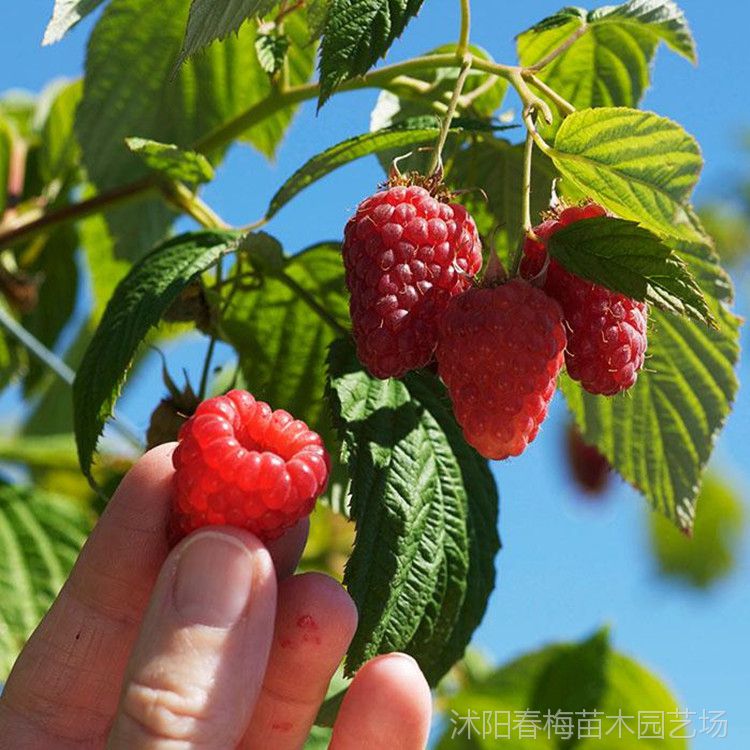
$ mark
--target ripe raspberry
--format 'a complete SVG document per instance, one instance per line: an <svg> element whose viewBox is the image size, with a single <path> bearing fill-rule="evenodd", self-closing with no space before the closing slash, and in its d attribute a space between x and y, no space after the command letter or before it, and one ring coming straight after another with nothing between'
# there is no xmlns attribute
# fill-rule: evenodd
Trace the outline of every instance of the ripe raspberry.
<svg viewBox="0 0 750 750"><path fill-rule="evenodd" d="M468 442L487 458L498 459L519 455L536 436L555 390L557 376L562 366L566 339L561 309L555 301L522 279L515 279L496 288L474 288L451 300L441 321L437 352L438 370L449 391L456 417Z"/></svg>
<svg viewBox="0 0 750 750"><path fill-rule="evenodd" d="M527 239L524 246L524 257L521 264L521 275L528 279L540 279L542 288L562 305L568 332L568 344L565 357L568 374L580 382L587 391L595 394L612 395L628 389L635 384L638 372L643 366L647 342L647 308L644 304L572 274L556 261L548 258L546 244L550 236L563 227L578 221L607 215L605 209L594 203L563 209L556 219L549 219L533 229L540 241Z"/></svg>
<svg viewBox="0 0 750 750"><path fill-rule="evenodd" d="M179 537L206 525L231 525L248 529L264 541L274 539L312 511L316 500L326 487L330 468L329 457L318 434L283 410L272 411L266 403L257 401L246 391L233 390L226 395L204 400L179 432L180 442L173 455L173 464L176 470L173 509L173 532Z"/></svg>
<svg viewBox="0 0 750 750"><path fill-rule="evenodd" d="M580 432L574 424L570 424L567 433L567 455L573 477L584 491L592 495L602 494L606 488L610 478L611 468L609 463L596 447L585 442Z"/></svg>
<svg viewBox="0 0 750 750"><path fill-rule="evenodd" d="M350 309L358 357L376 378L400 377L410 370L425 366L432 360L437 340L437 320L451 297L467 289L482 263L481 245L475 223L464 207L458 204L438 201L423 186L391 187L364 200L346 226L343 250L347 284L351 294Z"/></svg>

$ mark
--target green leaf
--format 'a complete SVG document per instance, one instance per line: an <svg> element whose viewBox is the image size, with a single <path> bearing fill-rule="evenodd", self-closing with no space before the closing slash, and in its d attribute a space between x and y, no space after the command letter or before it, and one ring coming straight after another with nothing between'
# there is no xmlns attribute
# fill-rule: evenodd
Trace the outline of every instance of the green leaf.
<svg viewBox="0 0 750 750"><path fill-rule="evenodd" d="M85 476L90 477L92 458L105 422L110 415L135 354L149 330L158 323L164 313L187 285L236 245L236 233L206 231L181 235L162 244L136 264L118 286L108 304L98 328L88 347L77 373L73 389L74 423L80 463Z"/></svg>
<svg viewBox="0 0 750 750"><path fill-rule="evenodd" d="M495 579L494 557L500 545L496 533L498 495L486 461L465 443L453 416L443 387L433 375L413 372L403 380L372 378L357 361L351 342L340 340L333 344L329 360L329 395L335 422L344 445L342 456L348 464L351 483L351 516L356 522L356 541L343 579L359 610L359 625L347 656L346 668L350 674L375 654L401 650L416 657L429 682L434 685L463 653L484 612Z"/></svg>
<svg viewBox="0 0 750 750"><path fill-rule="evenodd" d="M682 529L688 531L692 528L695 515L695 498L716 437L730 411L738 386L733 368L738 358L739 320L717 303L711 309L719 325L718 330L651 309L647 365L634 387L621 397L593 396L565 377L561 381L562 389L586 441L595 445L617 471L646 496L653 506Z"/></svg>
<svg viewBox="0 0 750 750"><path fill-rule="evenodd" d="M40 136L41 140L39 152L39 169L43 180L48 184L54 180L66 181L79 170L81 151L74 132L75 115L82 96L83 86L81 79L65 84L57 91L50 105L42 126Z"/></svg>
<svg viewBox="0 0 750 750"><path fill-rule="evenodd" d="M548 246L549 254L574 274L640 301L647 302L668 312L692 317L703 323L713 324L707 302L683 261L654 234L633 222L609 217L597 217L565 227L551 237Z"/></svg>
<svg viewBox="0 0 750 750"><path fill-rule="evenodd" d="M549 155L564 178L580 193L596 200L619 217L637 222L658 234L692 241L704 239L695 227L688 201L701 171L702 161L699 148L694 139L675 123L652 113L619 107L581 110L567 117L558 131L553 148L549 149Z"/></svg>
<svg viewBox="0 0 750 750"><path fill-rule="evenodd" d="M437 746L441 750L495 750L499 742L510 750L561 750L568 748L619 750L637 750L641 748L687 750L687 740L670 737L673 719L680 706L663 682L631 658L612 650L608 633L604 630L579 643L554 644L516 659L485 676L473 677L456 693L447 697L447 712L450 722ZM652 739L639 735L639 712L654 713L661 717L665 727L664 738ZM617 725L618 715L622 716L628 728ZM482 712L488 712L489 722L483 723Z"/></svg>
<svg viewBox="0 0 750 750"><path fill-rule="evenodd" d="M55 0L53 14L46 28L43 39L42 44L49 45L57 42L63 38L67 32L86 16L95 10L105 0Z"/></svg>
<svg viewBox="0 0 750 750"><path fill-rule="evenodd" d="M311 158L284 183L271 200L265 217L270 218L304 189L336 169L360 158L395 148L403 149L434 141L439 136L439 122L433 115L412 118L389 128L355 136L337 144ZM491 132L495 127L481 122L459 118L453 121L451 132Z"/></svg>
<svg viewBox="0 0 750 750"><path fill-rule="evenodd" d="M270 75L274 75L283 68L287 53L289 49L290 43L289 39L284 35L274 30L267 32L259 32L256 42L256 50L260 67Z"/></svg>
<svg viewBox="0 0 750 750"><path fill-rule="evenodd" d="M267 235L258 233L243 242L243 256L248 255L261 270L258 281L247 290L227 288L225 293L226 307L221 314L220 329L224 337L237 351L245 385L257 397L277 408L284 408L322 434L327 443L333 438L323 398L326 376L326 357L328 346L337 334L296 291L300 288L342 326L348 325L348 299L339 244L327 243L313 246L287 259L281 257L280 245Z"/></svg>
<svg viewBox="0 0 750 750"><path fill-rule="evenodd" d="M331 0L327 14L324 28L320 62L320 89L319 107L328 99L336 87L344 81L366 73L388 50L395 39L400 36L409 21L420 10L423 0Z"/></svg>
<svg viewBox="0 0 750 750"><path fill-rule="evenodd" d="M661 516L652 513L649 518L650 542L657 568L661 574L678 580L698 589L707 589L729 575L735 567L744 524L744 510L742 502L735 489L715 473L708 472L697 500L695 527L691 538L679 532Z"/></svg>
<svg viewBox="0 0 750 750"><path fill-rule="evenodd" d="M75 448L75 441L72 433L45 435L15 435L11 437L0 437L0 461L14 463L20 463L32 470L37 469L56 469L70 471L78 471L79 465Z"/></svg>
<svg viewBox="0 0 750 750"><path fill-rule="evenodd" d="M190 7L186 33L178 61L178 65L197 52L217 40L225 40L232 32L238 32L241 26L249 19L269 13L279 0L224 0L220 3L213 0L192 0Z"/></svg>
<svg viewBox="0 0 750 750"><path fill-rule="evenodd" d="M20 650L51 604L68 575L91 527L91 521L82 508L70 499L16 486L0 485L0 681L5 680Z"/></svg>
<svg viewBox="0 0 750 750"><path fill-rule="evenodd" d="M8 180L13 142L13 134L11 128L1 116L0 118L0 217L4 212L6 207L7 197Z"/></svg>
<svg viewBox="0 0 750 750"><path fill-rule="evenodd" d="M583 29L588 30L562 54L546 66L539 74L540 78L578 109L607 106L637 106L649 84L650 66L660 41L695 63L696 57L694 43L683 13L672 0L632 0L621 5L605 7L589 12L579 8L566 8L520 35L517 43L519 59L522 65L530 66L541 60Z"/></svg>
<svg viewBox="0 0 750 750"><path fill-rule="evenodd" d="M177 145L181 148L199 150L200 140L259 101L277 96L268 76L258 65L255 47L256 31L251 23L243 27L237 36L207 49L203 54L185 63L175 76L171 75L186 23L188 8L184 0L112 0L92 33L88 46L83 98L77 116L76 131L83 148L83 160L93 183L100 190L112 189L148 175L148 167L125 146L124 138L134 136ZM164 236L173 216L158 197L138 199L107 214L119 256L135 260ZM290 86L305 82L313 70L314 45L303 48L297 43L304 27L304 16L297 11L286 18L285 27L295 46L289 52ZM253 127L245 138L267 156L274 153L291 119L295 107L286 107ZM222 158L223 149L205 155L215 164Z"/></svg>
<svg viewBox="0 0 750 750"><path fill-rule="evenodd" d="M202 154L192 151L183 149L173 144L166 144L151 140L133 137L125 139L127 147L133 152L139 155L145 164L151 169L166 176L170 179L184 182L192 186L212 180L214 176L214 170L207 158Z"/></svg>
<svg viewBox="0 0 750 750"><path fill-rule="evenodd" d="M505 262L511 249L515 249L520 238L522 223L523 143L514 145L506 140L483 137L462 150L459 156L448 165L447 180L453 189L466 191L461 195L460 200L474 218L481 234L492 241L501 259ZM549 209L553 181L557 174L549 160L541 154L536 154L533 162L531 194L531 215L536 216Z"/></svg>

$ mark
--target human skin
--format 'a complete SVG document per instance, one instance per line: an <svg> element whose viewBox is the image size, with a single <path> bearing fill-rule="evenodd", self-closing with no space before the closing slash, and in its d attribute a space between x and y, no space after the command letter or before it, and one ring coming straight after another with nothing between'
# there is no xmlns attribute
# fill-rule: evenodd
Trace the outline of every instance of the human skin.
<svg viewBox="0 0 750 750"><path fill-rule="evenodd" d="M317 573L292 575L307 539L307 520L267 547L247 531L222 527L197 531L170 551L166 534L173 469L170 457L176 444L166 444L147 453L125 477L86 544L65 586L17 660L0 700L0 748L18 750L80 750L92 748L167 750L249 748L289 750L303 745L332 676L356 630L357 612L351 598L335 580ZM330 747L334 750L369 749L420 750L426 745L431 713L430 689L414 661L401 653L375 658L359 670L340 708Z"/></svg>

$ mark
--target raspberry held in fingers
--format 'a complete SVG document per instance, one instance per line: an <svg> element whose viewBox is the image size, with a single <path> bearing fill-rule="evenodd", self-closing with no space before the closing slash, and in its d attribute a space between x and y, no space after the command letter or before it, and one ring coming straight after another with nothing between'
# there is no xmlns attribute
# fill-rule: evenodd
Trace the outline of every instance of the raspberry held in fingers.
<svg viewBox="0 0 750 750"><path fill-rule="evenodd" d="M274 410L245 391L233 390L226 395L209 399L200 404L195 413L181 428L178 445L174 452L175 482L171 534L177 539L198 528L210 525L231 525L247 529L265 541L274 539L311 512L317 499L326 488L331 463L320 436L284 410Z"/></svg>

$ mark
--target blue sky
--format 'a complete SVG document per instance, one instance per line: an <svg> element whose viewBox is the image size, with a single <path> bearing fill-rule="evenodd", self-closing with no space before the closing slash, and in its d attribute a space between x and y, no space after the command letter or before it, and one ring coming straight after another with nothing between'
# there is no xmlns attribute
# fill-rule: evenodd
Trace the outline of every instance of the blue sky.
<svg viewBox="0 0 750 750"><path fill-rule="evenodd" d="M646 549L644 500L622 485L596 508L580 500L568 480L560 449L565 421L565 408L559 396L539 439L521 458L494 466L501 494L501 531L505 547L498 558L499 584L475 641L498 662L552 640L580 638L604 623L611 624L615 646L638 657L666 678L689 710L720 709L728 711L730 738L723 740L698 738L693 747L745 748L750 742L750 691L747 687L750 659L746 638L750 621L750 551L745 543L739 568L732 578L705 596L666 584L655 576ZM699 47L700 63L697 68L661 49L644 106L678 121L699 139L707 162L697 198L726 195L733 179L747 163L737 158L736 142L743 126L750 126L750 110L745 99L749 74L746 33L750 23L750 5L738 0L682 0ZM269 165L247 147L235 148L204 195L228 221L245 224L259 216L278 185L313 153L348 136L366 130L375 92L355 92L333 100L318 117L309 103L294 124L274 164ZM39 44L52 0L28 0L5 3L0 15L0 91L17 86L37 91L53 77L81 75L88 22L57 46L42 49ZM350 211L383 177L374 158L332 174L282 211L268 228L292 252L318 239L337 238ZM500 62L513 60L512 36L566 3L555 0L533 0L524 3L474 0L474 41L488 49ZM458 3L454 0L427 0L423 12L392 51L392 60L425 51L456 36ZM717 448L717 465L738 483L749 486L750 398L744 389ZM137 376L119 407L137 426L144 427L161 391L155 356ZM167 350L174 373L183 365L196 374L206 344L196 339ZM6 423L18 409L15 397L0 400L0 413ZM747 296L740 297L739 310L748 315ZM748 380L750 366L742 365L741 378Z"/></svg>

